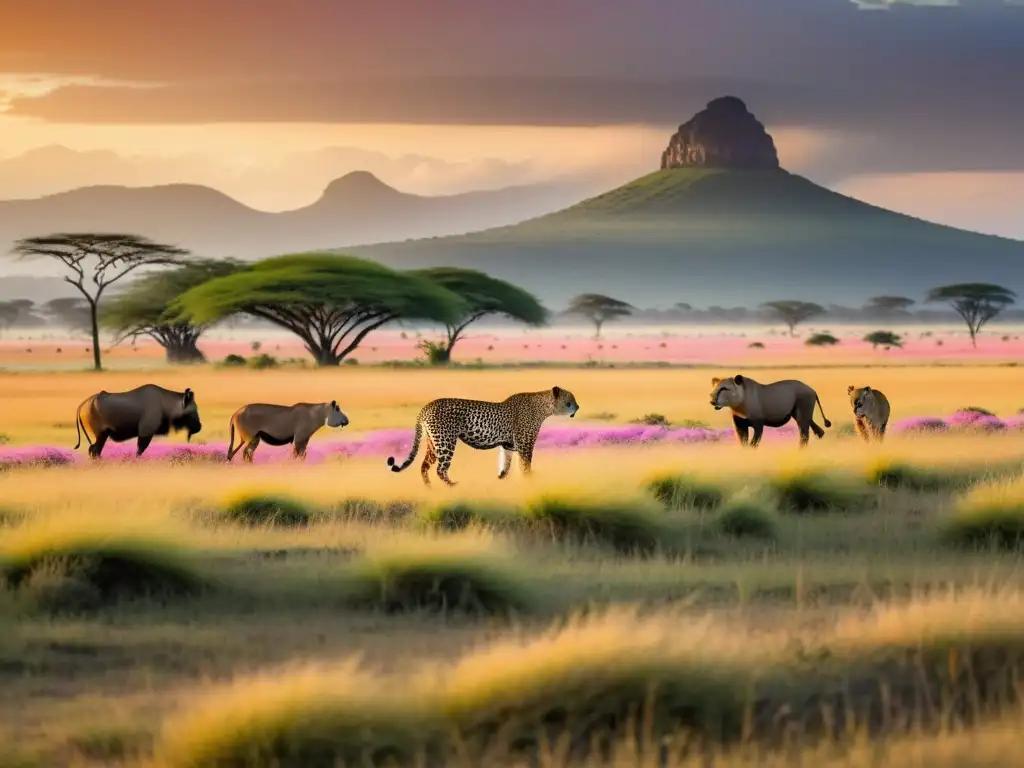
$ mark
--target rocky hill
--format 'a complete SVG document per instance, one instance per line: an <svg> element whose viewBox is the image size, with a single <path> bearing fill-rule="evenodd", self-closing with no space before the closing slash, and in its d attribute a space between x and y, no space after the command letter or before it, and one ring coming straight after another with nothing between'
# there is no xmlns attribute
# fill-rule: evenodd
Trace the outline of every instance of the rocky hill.
<svg viewBox="0 0 1024 768"><path fill-rule="evenodd" d="M581 292L606 293L642 306L669 306L681 301L699 305L753 305L768 299L796 298L856 306L872 295L897 293L917 298L936 284L964 281L998 282L1024 292L1024 243L930 223L842 196L779 167L773 139L738 98L723 96L678 129L661 157L661 170L557 212L513 225L457 236L345 249L401 268L443 264L476 267L529 287L554 306Z"/></svg>

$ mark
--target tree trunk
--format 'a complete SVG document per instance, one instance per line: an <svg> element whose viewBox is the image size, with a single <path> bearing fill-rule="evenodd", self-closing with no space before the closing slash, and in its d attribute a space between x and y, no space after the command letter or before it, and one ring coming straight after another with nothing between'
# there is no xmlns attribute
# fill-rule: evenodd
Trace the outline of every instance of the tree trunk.
<svg viewBox="0 0 1024 768"><path fill-rule="evenodd" d="M98 316L98 306L95 301L91 300L89 302L90 309L91 331L93 346L93 352L94 370L98 371L102 370L100 344Z"/></svg>
<svg viewBox="0 0 1024 768"><path fill-rule="evenodd" d="M172 343L165 346L166 360L169 364L192 364L205 363L206 359L204 355L198 348L195 341L180 341L182 342Z"/></svg>
<svg viewBox="0 0 1024 768"><path fill-rule="evenodd" d="M313 355L315 362L318 367L336 367L340 365L342 358L331 351L330 347L310 349L310 351Z"/></svg>
<svg viewBox="0 0 1024 768"><path fill-rule="evenodd" d="M603 321L602 319L595 319L594 321L596 329L595 340L600 338Z"/></svg>

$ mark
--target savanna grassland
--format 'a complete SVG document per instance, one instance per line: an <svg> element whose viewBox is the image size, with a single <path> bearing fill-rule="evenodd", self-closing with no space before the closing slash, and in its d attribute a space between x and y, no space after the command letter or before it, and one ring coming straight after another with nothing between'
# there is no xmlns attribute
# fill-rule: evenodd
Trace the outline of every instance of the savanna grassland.
<svg viewBox="0 0 1024 768"><path fill-rule="evenodd" d="M560 766L752 765L863 766L1010 766L1024 750L1018 688L1024 659L1024 577L1017 539L1024 530L1023 433L966 429L934 434L891 434L881 447L848 436L847 385L870 383L890 396L894 419L944 415L971 405L1007 418L1024 407L1024 372L1008 365L902 366L777 369L544 368L439 370L355 366L332 370L191 368L97 373L30 371L0 374L0 428L9 443L73 446L75 406L94 390L124 390L147 381L195 391L204 426L198 440L224 442L230 414L244 402L336 399L352 420L345 432L411 427L419 406L442 394L489 399L558 385L574 392L582 409L574 422L624 423L655 413L674 424L729 425L728 415L709 406L710 376L747 371L761 381L798 376L816 388L833 427L802 452L786 437L744 452L732 442L537 450L533 477L497 480L495 453L458 448L452 473L458 487L422 486L417 462L402 475L389 472L382 458L340 458L300 466L284 460L250 466L209 461L120 461L6 468L0 478L0 765L315 766L355 765Z"/></svg>

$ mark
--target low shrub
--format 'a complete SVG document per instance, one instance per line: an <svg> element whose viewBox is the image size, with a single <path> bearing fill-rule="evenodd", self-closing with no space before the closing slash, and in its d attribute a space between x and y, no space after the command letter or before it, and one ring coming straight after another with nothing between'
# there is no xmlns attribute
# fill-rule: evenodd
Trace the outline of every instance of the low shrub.
<svg viewBox="0 0 1024 768"><path fill-rule="evenodd" d="M261 370L279 367L279 362L274 356L264 353L248 358L247 364L251 369Z"/></svg>
<svg viewBox="0 0 1024 768"><path fill-rule="evenodd" d="M213 586L200 571L196 558L188 549L169 539L156 535L110 534L102 531L49 529L22 530L5 542L0 554L0 582L39 608L60 612L87 611L124 600L143 599L169 599L194 596Z"/></svg>
<svg viewBox="0 0 1024 768"><path fill-rule="evenodd" d="M663 510L645 498L631 498L604 500L593 500L562 495L546 494L527 501L523 513L530 522L547 527L554 535L576 541L608 546L620 552L649 553L672 544L672 532Z"/></svg>
<svg viewBox="0 0 1024 768"><path fill-rule="evenodd" d="M229 496L221 508L219 517L223 520L248 526L268 526L291 527L304 526L310 524L312 512L303 502L288 496L264 493L252 493L242 491Z"/></svg>
<svg viewBox="0 0 1024 768"><path fill-rule="evenodd" d="M844 475L825 473L801 468L800 470L783 472L767 481L766 488L777 500L780 511L805 514L864 511L871 503L873 497L868 486Z"/></svg>
<svg viewBox="0 0 1024 768"><path fill-rule="evenodd" d="M368 555L352 566L345 578L349 588L346 599L354 606L382 610L388 613L420 611L482 615L506 615L530 611L536 604L535 596L523 573L503 553L477 543L468 546L460 541L435 540L391 547L386 550Z"/></svg>
<svg viewBox="0 0 1024 768"><path fill-rule="evenodd" d="M668 428L672 425L667 418L662 414L656 413L648 413L642 417L631 421L630 423L648 426L659 426Z"/></svg>
<svg viewBox="0 0 1024 768"><path fill-rule="evenodd" d="M501 526L513 524L518 519L521 523L521 516L514 511L495 504L475 501L445 501L421 507L416 514L422 522L430 526L446 530L462 530L474 525Z"/></svg>
<svg viewBox="0 0 1024 768"><path fill-rule="evenodd" d="M903 463L890 461L880 461L869 466L867 470L867 478L869 482L891 490L902 488L920 492L931 492L949 489L964 481L964 475L949 471L942 473L920 467L914 467Z"/></svg>
<svg viewBox="0 0 1024 768"><path fill-rule="evenodd" d="M777 532L776 516L777 511L770 501L750 494L737 494L720 507L712 519L712 526L725 535L741 538L775 539Z"/></svg>
<svg viewBox="0 0 1024 768"><path fill-rule="evenodd" d="M972 548L987 547L1009 550L1018 549L1024 542L1024 482L981 485L957 499L953 512L940 524L940 536L945 543L952 546Z"/></svg>
<svg viewBox="0 0 1024 768"><path fill-rule="evenodd" d="M677 509L686 507L711 508L718 506L723 500L725 496L724 490L713 482L684 474L665 474L653 477L645 485L647 491L668 509Z"/></svg>
<svg viewBox="0 0 1024 768"><path fill-rule="evenodd" d="M246 358L240 355L234 354L228 354L222 362L222 365L229 367L245 366L247 362Z"/></svg>
<svg viewBox="0 0 1024 768"><path fill-rule="evenodd" d="M840 343L840 340L836 337L828 333L815 333L808 338L805 342L805 345L810 346L832 346Z"/></svg>

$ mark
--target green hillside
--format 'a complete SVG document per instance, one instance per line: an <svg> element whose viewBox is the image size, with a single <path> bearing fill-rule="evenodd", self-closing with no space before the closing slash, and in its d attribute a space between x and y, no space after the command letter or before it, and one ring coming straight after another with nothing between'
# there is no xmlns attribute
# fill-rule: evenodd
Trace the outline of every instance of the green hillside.
<svg viewBox="0 0 1024 768"><path fill-rule="evenodd" d="M648 306L685 300L698 303L747 304L782 297L855 304L881 292L900 292L916 298L935 284L965 280L1000 282L1024 290L1024 243L955 229L885 210L839 194L782 170L748 171L688 168L657 171L566 209L513 225L460 235L347 249L401 268L446 264L479 268L529 287L555 305L582 291L606 292Z"/></svg>

